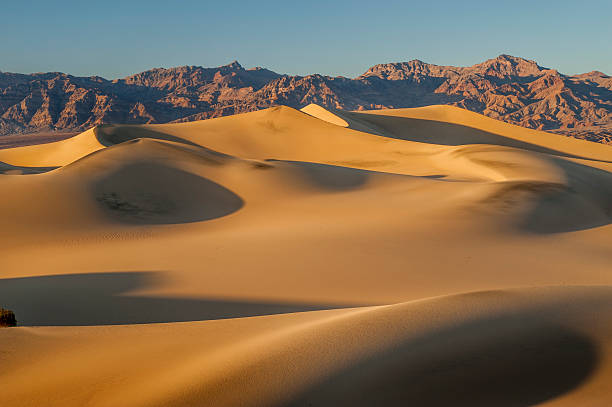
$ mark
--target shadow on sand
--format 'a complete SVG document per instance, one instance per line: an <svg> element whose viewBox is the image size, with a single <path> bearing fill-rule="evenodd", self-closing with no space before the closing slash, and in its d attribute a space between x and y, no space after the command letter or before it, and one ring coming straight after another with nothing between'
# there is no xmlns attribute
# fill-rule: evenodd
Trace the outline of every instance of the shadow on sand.
<svg viewBox="0 0 612 407"><path fill-rule="evenodd" d="M13 175L22 175L39 174L51 171L60 167L35 167L17 166L5 163L0 161L0 174Z"/></svg>
<svg viewBox="0 0 612 407"><path fill-rule="evenodd" d="M139 162L120 167L96 182L93 186L93 193L100 206L116 219L125 223L148 224L171 224L195 222L214 219L234 213L243 207L244 202L238 195L221 185L198 175L156 162Z"/></svg>
<svg viewBox="0 0 612 407"><path fill-rule="evenodd" d="M495 208L503 208L522 207L527 209L522 218L517 221L516 226L531 233L540 234L552 234L579 231L609 225L612 221L612 174L602 170L576 163L556 158L553 160L565 174L566 185L552 183L532 181L509 181L497 183L499 188L496 192L482 201L485 205Z"/></svg>
<svg viewBox="0 0 612 407"><path fill-rule="evenodd" d="M345 191L358 188L366 184L371 174L385 174L372 171L364 170L353 168L327 164L302 161L276 160L266 160L270 162L285 163L294 167L301 173L307 181L316 186L331 191Z"/></svg>
<svg viewBox="0 0 612 407"><path fill-rule="evenodd" d="M130 291L155 285L164 275L160 272L115 272L113 273L78 274L4 279L0 279L0 305L15 311L19 326L115 325L172 322L224 319L339 308L344 307L339 305L265 302L213 299L134 296L126 294Z"/></svg>
<svg viewBox="0 0 612 407"><path fill-rule="evenodd" d="M393 116L387 116L382 112L375 114L368 114L353 112L342 112L349 118L354 118L361 122L366 123L381 131L385 137L431 144L454 146L473 144L489 144L516 148L568 158L574 158L605 162L611 162L604 160L597 160L563 152L507 137L497 134L462 125L431 120L409 118Z"/></svg>
<svg viewBox="0 0 612 407"><path fill-rule="evenodd" d="M171 135L138 125L101 125L94 128L94 134L97 140L103 145L108 147L136 139L143 138L162 140L180 143L202 148L201 146L186 139Z"/></svg>
<svg viewBox="0 0 612 407"><path fill-rule="evenodd" d="M466 406L525 407L535 405L563 394L580 385L596 368L599 357L597 349L590 339L578 333L536 317L508 315L504 317L482 319L468 324L447 328L389 349L325 379L283 405L288 406L418 406L423 407L446 406Z"/></svg>

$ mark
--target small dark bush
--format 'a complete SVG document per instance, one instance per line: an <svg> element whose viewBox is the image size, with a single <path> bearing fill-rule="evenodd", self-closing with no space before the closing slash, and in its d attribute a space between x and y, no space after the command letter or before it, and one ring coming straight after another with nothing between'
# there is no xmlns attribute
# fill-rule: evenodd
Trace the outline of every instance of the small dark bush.
<svg viewBox="0 0 612 407"><path fill-rule="evenodd" d="M17 320L16 322L15 314L11 311L0 307L0 327L7 327L16 326Z"/></svg>

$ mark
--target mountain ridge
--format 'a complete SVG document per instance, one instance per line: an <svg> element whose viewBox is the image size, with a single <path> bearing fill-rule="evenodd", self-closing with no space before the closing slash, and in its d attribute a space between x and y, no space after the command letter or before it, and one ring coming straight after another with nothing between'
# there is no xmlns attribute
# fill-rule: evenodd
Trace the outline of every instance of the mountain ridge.
<svg viewBox="0 0 612 407"><path fill-rule="evenodd" d="M59 72L25 74L0 72L0 135L53 130L82 130L99 124L114 123L132 124L178 122L204 119L251 111L282 104L297 108L315 103L327 108L346 110L365 110L416 107L435 104L448 104L474 111L499 120L525 127L549 131L598 142L612 143L612 77L598 71L569 76L541 66L535 61L504 54L468 67L433 65L419 60L374 65L356 78L315 74L300 76L280 74L261 67L246 69L237 61L218 67L183 66L170 68L155 68L122 78L110 80L97 76L79 77Z"/></svg>

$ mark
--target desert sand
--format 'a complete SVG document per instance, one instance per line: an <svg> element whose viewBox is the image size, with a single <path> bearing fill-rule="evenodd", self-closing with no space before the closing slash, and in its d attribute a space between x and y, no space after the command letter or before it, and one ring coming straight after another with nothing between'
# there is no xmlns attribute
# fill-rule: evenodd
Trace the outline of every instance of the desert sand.
<svg viewBox="0 0 612 407"><path fill-rule="evenodd" d="M0 329L0 406L572 406L607 406L612 404L612 216L612 147L511 125L451 106L359 112L333 111L312 104L301 111L282 106L244 114L196 122L155 125L101 125L59 142L0 149L0 246L0 306L15 311L19 327Z"/></svg>

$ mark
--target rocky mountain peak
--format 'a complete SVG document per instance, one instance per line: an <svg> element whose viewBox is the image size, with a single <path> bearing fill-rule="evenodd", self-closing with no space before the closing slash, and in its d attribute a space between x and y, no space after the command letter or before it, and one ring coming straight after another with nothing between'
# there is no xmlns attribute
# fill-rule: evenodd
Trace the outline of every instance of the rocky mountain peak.
<svg viewBox="0 0 612 407"><path fill-rule="evenodd" d="M593 78L610 78L610 76L600 71L595 70L586 73L575 75L574 76L574 77L579 78L588 78L586 79Z"/></svg>
<svg viewBox="0 0 612 407"><path fill-rule="evenodd" d="M236 60L235 60L230 63L226 65L225 66L225 67L233 69L243 69L242 65Z"/></svg>
<svg viewBox="0 0 612 407"><path fill-rule="evenodd" d="M418 75L427 75L442 76L440 73L443 67L431 64L429 64L417 59L414 59L407 62L398 62L381 64L375 65L370 68L363 74L356 79L372 77L377 77L384 80L406 80Z"/></svg>
<svg viewBox="0 0 612 407"><path fill-rule="evenodd" d="M100 77L81 78L59 73L18 74L14 73L0 73L0 135L17 132L28 132L46 129L58 130L75 129L81 130L102 123L158 123L196 120L255 110L281 104L299 108L313 102L328 108L353 110L410 107L438 104L448 104L463 107L509 123L546 130L602 142L612 142L612 78L598 71L567 77L554 70L541 67L535 61L503 54L470 67L460 67L429 64L418 59L374 65L358 78L332 77L318 74L303 76L281 75L264 68L244 69L237 61L218 67L183 66L171 68L156 68L110 82Z"/></svg>
<svg viewBox="0 0 612 407"><path fill-rule="evenodd" d="M504 54L503 54L493 59L490 59L482 63L474 65L472 68L477 72L486 75L496 77L510 77L515 76L520 77L541 75L540 74L546 69L541 67L534 61L522 58Z"/></svg>

